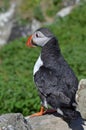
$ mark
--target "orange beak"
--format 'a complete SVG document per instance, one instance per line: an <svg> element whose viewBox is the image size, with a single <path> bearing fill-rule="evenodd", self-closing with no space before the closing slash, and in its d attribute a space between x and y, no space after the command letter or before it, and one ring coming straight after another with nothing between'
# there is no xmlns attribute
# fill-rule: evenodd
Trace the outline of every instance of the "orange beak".
<svg viewBox="0 0 86 130"><path fill-rule="evenodd" d="M28 39L26 45L29 47L34 47L34 46L31 41L32 41L32 34Z"/></svg>

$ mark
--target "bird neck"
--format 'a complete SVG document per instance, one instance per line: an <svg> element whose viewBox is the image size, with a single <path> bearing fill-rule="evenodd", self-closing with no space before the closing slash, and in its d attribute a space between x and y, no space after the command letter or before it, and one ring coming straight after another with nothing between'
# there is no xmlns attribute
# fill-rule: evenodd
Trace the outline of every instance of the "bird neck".
<svg viewBox="0 0 86 130"><path fill-rule="evenodd" d="M46 44L42 49L41 54L41 58L43 62L44 65L46 66L50 66L54 65L56 61L60 56L61 55L59 45L57 40L55 39L57 38L53 38L48 42Z"/></svg>

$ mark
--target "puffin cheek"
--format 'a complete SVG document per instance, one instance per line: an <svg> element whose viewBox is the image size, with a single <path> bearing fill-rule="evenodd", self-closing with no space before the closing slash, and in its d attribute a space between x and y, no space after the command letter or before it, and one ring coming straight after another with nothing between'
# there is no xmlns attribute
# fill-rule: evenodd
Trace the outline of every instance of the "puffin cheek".
<svg viewBox="0 0 86 130"><path fill-rule="evenodd" d="M34 40L34 44L35 42L38 46L42 46L43 41L42 38L37 38Z"/></svg>
<svg viewBox="0 0 86 130"><path fill-rule="evenodd" d="M43 47L46 43L46 40L48 39L44 38L39 38L39 40L38 44Z"/></svg>

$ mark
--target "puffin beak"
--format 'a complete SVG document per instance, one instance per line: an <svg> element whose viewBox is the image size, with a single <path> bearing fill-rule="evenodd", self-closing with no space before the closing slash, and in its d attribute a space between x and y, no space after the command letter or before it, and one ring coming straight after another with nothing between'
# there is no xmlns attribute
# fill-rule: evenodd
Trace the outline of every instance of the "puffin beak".
<svg viewBox="0 0 86 130"><path fill-rule="evenodd" d="M34 45L32 43L32 34L28 39L26 45L29 47L34 47Z"/></svg>

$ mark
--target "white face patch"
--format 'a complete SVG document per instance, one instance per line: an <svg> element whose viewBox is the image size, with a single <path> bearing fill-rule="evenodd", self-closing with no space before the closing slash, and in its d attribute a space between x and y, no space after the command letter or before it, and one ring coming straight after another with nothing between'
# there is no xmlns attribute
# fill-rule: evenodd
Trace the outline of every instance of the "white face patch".
<svg viewBox="0 0 86 130"><path fill-rule="evenodd" d="M50 38L45 36L44 34L39 31L38 31L34 33L32 37L33 42L37 45L43 47L51 38L50 36Z"/></svg>
<svg viewBox="0 0 86 130"><path fill-rule="evenodd" d="M33 75L35 75L35 74L40 68L43 64L43 60L42 62L41 57L40 55L39 57L35 64L33 72Z"/></svg>

